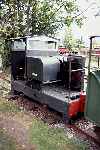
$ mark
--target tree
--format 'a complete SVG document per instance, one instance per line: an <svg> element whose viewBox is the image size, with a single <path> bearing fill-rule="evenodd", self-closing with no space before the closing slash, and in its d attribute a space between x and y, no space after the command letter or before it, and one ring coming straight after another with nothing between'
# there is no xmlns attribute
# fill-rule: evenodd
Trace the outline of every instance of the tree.
<svg viewBox="0 0 100 150"><path fill-rule="evenodd" d="M75 48L79 49L78 50L82 48L85 48L85 45L83 41L81 40L83 39L76 39L76 43Z"/></svg>
<svg viewBox="0 0 100 150"><path fill-rule="evenodd" d="M85 46L84 45L84 41L83 43L82 39L78 39L74 38L73 34L72 33L71 27L69 28L67 28L67 29L64 41L64 46L70 50L68 51L79 51L80 48L84 48Z"/></svg>
<svg viewBox="0 0 100 150"><path fill-rule="evenodd" d="M3 55L1 56L5 56L4 53L5 49L9 49L8 48L6 45L9 45L5 42L7 42L9 38L14 37L23 36L32 34L32 35L36 34L40 35L41 34L51 35L55 35L56 31L64 25L68 26L68 28L71 24L71 23L75 22L79 25L83 24L82 23L82 17L84 16L76 15L80 13L79 12L78 6L76 4L76 0L32 0L5 0L5 2L1 9L0 10L0 35L3 42L5 48L2 49Z"/></svg>
<svg viewBox="0 0 100 150"><path fill-rule="evenodd" d="M65 24L65 25L70 26L72 22L76 22L79 25L81 25L82 21L82 17L74 15L75 14L79 13L79 10L75 0L52 0L54 1L48 0L5 0L5 3L1 11L1 15L2 24L1 22L3 29L5 26L6 34L10 35L14 37L29 34L47 34L51 35L55 34L57 30Z"/></svg>

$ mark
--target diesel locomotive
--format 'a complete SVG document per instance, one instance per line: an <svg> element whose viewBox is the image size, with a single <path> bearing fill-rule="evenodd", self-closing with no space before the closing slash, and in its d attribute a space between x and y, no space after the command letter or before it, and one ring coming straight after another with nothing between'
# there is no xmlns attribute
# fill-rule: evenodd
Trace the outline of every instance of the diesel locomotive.
<svg viewBox="0 0 100 150"><path fill-rule="evenodd" d="M85 58L79 55L75 54L71 54L59 55L58 50L59 40L57 39L42 35L40 36L33 36L21 37L13 39L11 39L11 50L12 48L11 57L11 90L14 92L18 91L16 92L22 93L27 96L33 99L34 100L47 105L51 108L59 112L63 115L64 119L68 120L79 113L84 111L84 108L85 94L81 92L82 90L82 86L84 82L84 74Z"/></svg>

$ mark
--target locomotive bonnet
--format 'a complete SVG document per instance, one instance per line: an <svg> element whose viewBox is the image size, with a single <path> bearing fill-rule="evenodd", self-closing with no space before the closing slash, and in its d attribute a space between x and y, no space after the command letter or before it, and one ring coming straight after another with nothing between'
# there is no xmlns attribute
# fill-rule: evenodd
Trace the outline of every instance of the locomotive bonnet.
<svg viewBox="0 0 100 150"><path fill-rule="evenodd" d="M50 38L51 37L40 36L38 37L36 36L27 40L27 71L27 75L28 79L32 79L37 80L43 83L46 82L56 81L57 79L58 73L60 70L60 63L58 59L57 60L58 51L57 53L58 47L58 40Z"/></svg>
<svg viewBox="0 0 100 150"><path fill-rule="evenodd" d="M60 63L56 56L51 56L53 57L48 56L46 57L28 57L27 60L27 75L28 79L32 79L37 80L44 83L47 82L55 81L57 80L58 74L60 71Z"/></svg>

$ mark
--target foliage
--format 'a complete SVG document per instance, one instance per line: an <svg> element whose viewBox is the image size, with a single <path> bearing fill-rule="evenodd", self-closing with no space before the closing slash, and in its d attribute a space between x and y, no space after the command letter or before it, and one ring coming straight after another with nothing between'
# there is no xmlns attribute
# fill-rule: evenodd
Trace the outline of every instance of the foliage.
<svg viewBox="0 0 100 150"><path fill-rule="evenodd" d="M79 26L80 22L82 23L82 17L73 15L79 13L79 10L75 0L66 0L68 1L62 0L53 0L55 1L47 0L6 0L5 3L0 12L1 20L1 25L0 30L2 30L3 34L6 36L14 37L19 36L23 36L27 34L49 34L51 35L55 33L58 28L65 24L65 25L70 26L72 22L76 22Z"/></svg>
<svg viewBox="0 0 100 150"><path fill-rule="evenodd" d="M84 42L83 41L79 39L75 39L72 33L71 28L68 28L65 36L64 43L65 48L66 47L71 51L78 51L79 49L84 47Z"/></svg>
<svg viewBox="0 0 100 150"><path fill-rule="evenodd" d="M79 48L85 48L84 41L83 43L82 39L76 39L76 43L75 48L81 49Z"/></svg>
<svg viewBox="0 0 100 150"><path fill-rule="evenodd" d="M12 36L12 38L15 37L28 35L32 34L32 35L36 34L41 35L39 34L53 35L55 34L58 29L59 29L64 25L68 26L68 27L72 24L70 23L76 22L79 26L82 25L82 18L84 17L76 14L79 14L79 9L77 5L76 4L76 0L52 0L54 1L48 0L5 0L5 2L0 10L0 37L2 37L3 43L3 49L0 45L0 49L4 63L3 61L4 67L7 63L8 65L8 55L9 51L7 42Z"/></svg>
<svg viewBox="0 0 100 150"><path fill-rule="evenodd" d="M0 40L0 54L2 58L2 62L3 68L4 69L9 66L11 55L10 42L11 41L9 41L5 38L3 39L2 37Z"/></svg>

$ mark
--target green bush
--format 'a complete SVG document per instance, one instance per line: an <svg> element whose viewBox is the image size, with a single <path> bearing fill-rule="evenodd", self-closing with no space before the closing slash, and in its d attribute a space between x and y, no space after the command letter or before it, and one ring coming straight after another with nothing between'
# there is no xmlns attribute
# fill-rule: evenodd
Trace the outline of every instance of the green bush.
<svg viewBox="0 0 100 150"><path fill-rule="evenodd" d="M11 51L10 47L10 43L9 40L5 39L1 39L0 42L0 53L2 60L2 68L5 69L10 65Z"/></svg>

